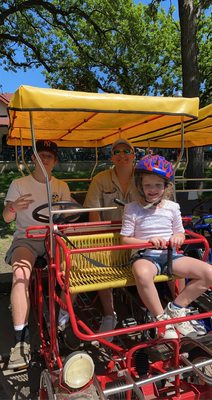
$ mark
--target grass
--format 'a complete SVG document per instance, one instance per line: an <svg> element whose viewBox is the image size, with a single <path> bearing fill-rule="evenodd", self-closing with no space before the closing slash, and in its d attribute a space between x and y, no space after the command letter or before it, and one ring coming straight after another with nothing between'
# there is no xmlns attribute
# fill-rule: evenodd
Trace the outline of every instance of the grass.
<svg viewBox="0 0 212 400"><path fill-rule="evenodd" d="M0 214L2 217L2 214L4 206L4 199L11 182L15 179L21 177L21 174L18 172L9 171L11 172L3 173L0 176L0 185L1 189L0 198ZM10 224L6 224L3 219L4 218L0 218L0 233L1 239L8 237L8 235L12 235L15 229L15 221ZM1 247L2 245L0 241L0 243L0 250L1 252Z"/></svg>
<svg viewBox="0 0 212 400"><path fill-rule="evenodd" d="M5 254L11 243L13 234L15 229L15 221L10 224L6 224L2 218L2 214L4 206L4 199L10 184L13 180L20 177L21 176L19 172L15 172L11 171L12 172L2 173L0 176L0 185L1 189L0 196L0 216L1 214L0 223L0 238L1 236L0 245L0 271L1 273L6 272L10 271L9 270L4 261Z"/></svg>

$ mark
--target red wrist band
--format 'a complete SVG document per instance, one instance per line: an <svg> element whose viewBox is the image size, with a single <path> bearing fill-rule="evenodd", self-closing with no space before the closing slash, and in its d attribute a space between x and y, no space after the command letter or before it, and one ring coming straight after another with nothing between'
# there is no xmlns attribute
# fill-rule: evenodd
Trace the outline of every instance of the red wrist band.
<svg viewBox="0 0 212 400"><path fill-rule="evenodd" d="M9 209L10 212L15 214L16 212L12 206L10 206Z"/></svg>

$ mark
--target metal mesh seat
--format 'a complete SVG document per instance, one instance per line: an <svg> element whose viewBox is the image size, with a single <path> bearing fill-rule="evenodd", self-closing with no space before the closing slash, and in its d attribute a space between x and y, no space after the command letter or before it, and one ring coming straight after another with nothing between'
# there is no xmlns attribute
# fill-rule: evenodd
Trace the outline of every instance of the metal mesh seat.
<svg viewBox="0 0 212 400"><path fill-rule="evenodd" d="M71 292L76 293L91 291L102 290L108 288L115 288L135 285L135 282L131 266L129 262L131 250L126 249L116 250L115 246L120 245L120 237L119 233L100 233L102 234L97 234L74 236L68 237L73 246L69 245L71 261L71 267L69 280ZM160 275L155 277L155 282L167 281L171 279L166 275ZM97 266L93 265L92 260L102 263L104 267ZM72 252L73 248L79 249L80 253L78 254ZM83 249L87 249L88 247L91 251L82 253ZM102 248L110 246L107 250ZM101 248L100 252L97 248ZM66 266L63 261L63 266ZM97 249L94 251L91 250Z"/></svg>

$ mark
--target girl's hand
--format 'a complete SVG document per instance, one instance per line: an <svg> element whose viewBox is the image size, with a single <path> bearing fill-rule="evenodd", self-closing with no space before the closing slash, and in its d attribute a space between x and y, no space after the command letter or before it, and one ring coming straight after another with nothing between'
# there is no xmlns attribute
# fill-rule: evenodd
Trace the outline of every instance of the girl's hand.
<svg viewBox="0 0 212 400"><path fill-rule="evenodd" d="M159 237L152 237L154 238L150 238L149 241L149 242L153 244L156 249L162 248L160 249L166 249L167 247L166 242L167 244L167 240L163 238Z"/></svg>
<svg viewBox="0 0 212 400"><path fill-rule="evenodd" d="M177 233L179 234L175 234L170 237L170 243L171 247L182 247L180 246L184 243L185 237L183 233Z"/></svg>

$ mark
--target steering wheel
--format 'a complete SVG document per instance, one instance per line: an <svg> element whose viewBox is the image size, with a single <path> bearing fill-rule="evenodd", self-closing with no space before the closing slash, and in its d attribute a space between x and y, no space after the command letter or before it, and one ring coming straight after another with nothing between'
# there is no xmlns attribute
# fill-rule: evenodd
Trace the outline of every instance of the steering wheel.
<svg viewBox="0 0 212 400"><path fill-rule="evenodd" d="M206 199L195 205L192 210L192 215L200 216L209 215L207 214L212 214L212 199Z"/></svg>
<svg viewBox="0 0 212 400"><path fill-rule="evenodd" d="M80 213L76 213L70 214L65 216L65 214L54 214L53 217L53 223L58 224L65 224L76 221L80 216L82 214L79 212ZM32 216L36 221L44 223L49 223L49 216L44 214L41 214L40 211L45 209L49 207L49 203L45 203L35 208L32 213ZM61 201L57 202L53 202L51 205L52 208L58 206L56 207L61 207L61 209L73 209L82 208L82 206L78 203L73 202L69 201Z"/></svg>

